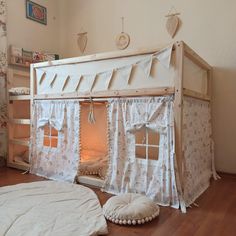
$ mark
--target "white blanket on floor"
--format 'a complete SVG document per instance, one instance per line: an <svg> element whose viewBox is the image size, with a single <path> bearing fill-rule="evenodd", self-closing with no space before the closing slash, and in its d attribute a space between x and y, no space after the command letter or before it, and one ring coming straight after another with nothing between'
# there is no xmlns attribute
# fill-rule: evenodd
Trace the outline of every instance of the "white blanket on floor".
<svg viewBox="0 0 236 236"><path fill-rule="evenodd" d="M84 186L72 184L53 181L42 181L30 183L9 186L0 188L0 235L9 236L80 236L99 235L107 233L107 226L100 204L96 195L92 190Z"/></svg>

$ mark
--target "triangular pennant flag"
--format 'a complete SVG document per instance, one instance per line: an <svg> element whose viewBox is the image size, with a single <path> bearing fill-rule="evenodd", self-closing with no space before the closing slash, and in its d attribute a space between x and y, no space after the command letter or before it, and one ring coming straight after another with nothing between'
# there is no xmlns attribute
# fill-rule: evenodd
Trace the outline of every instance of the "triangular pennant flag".
<svg viewBox="0 0 236 236"><path fill-rule="evenodd" d="M152 55L147 58L138 62L137 64L143 71L147 78L151 75L150 74L152 66L152 60L153 62L152 58Z"/></svg>
<svg viewBox="0 0 236 236"><path fill-rule="evenodd" d="M91 85L90 87L90 90L89 91L91 92L96 82L97 76L98 78L97 74L93 75L90 75L92 78L93 76Z"/></svg>
<svg viewBox="0 0 236 236"><path fill-rule="evenodd" d="M105 72L105 76L107 79L106 85L106 89L109 90L113 76L114 72L112 69L111 71Z"/></svg>
<svg viewBox="0 0 236 236"><path fill-rule="evenodd" d="M40 86L41 85L46 76L46 72L43 72L41 75L39 82Z"/></svg>
<svg viewBox="0 0 236 236"><path fill-rule="evenodd" d="M75 91L78 91L78 89L80 85L81 81L83 77L81 74L78 80L77 85L75 89Z"/></svg>
<svg viewBox="0 0 236 236"><path fill-rule="evenodd" d="M167 68L169 68L171 60L172 51L173 45L153 55L158 59L158 60L161 64Z"/></svg>
<svg viewBox="0 0 236 236"><path fill-rule="evenodd" d="M52 88L54 84L57 77L57 74L55 74L52 79L51 83L50 84L51 89Z"/></svg>
<svg viewBox="0 0 236 236"><path fill-rule="evenodd" d="M62 90L63 92L66 87L70 79L70 76L67 76L64 82L64 84Z"/></svg>
<svg viewBox="0 0 236 236"><path fill-rule="evenodd" d="M133 67L133 65L128 65L130 66L126 66L124 67L118 68L118 70L121 74L121 75L127 83L128 84L130 83L131 75Z"/></svg>

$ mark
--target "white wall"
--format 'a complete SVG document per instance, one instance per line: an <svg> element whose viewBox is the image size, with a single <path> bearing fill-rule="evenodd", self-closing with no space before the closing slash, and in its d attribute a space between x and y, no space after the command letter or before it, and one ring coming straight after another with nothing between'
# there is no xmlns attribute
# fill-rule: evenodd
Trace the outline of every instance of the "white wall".
<svg viewBox="0 0 236 236"><path fill-rule="evenodd" d="M236 173L236 150L235 146L236 134L236 47L236 33L235 29L236 17L235 11L236 7L236 0L230 0L226 1L218 0L193 0L189 1L183 0L165 0L77 0L51 0L45 1L41 0L35 1L44 5L48 8L48 26L41 25L25 18L25 0L7 0L8 8L8 40L9 44L15 44L25 48L38 50L53 51L58 52L65 57L80 56L76 41L78 32L83 28L88 32L88 45L86 54L115 50L115 37L121 30L121 21L120 17L125 16L125 31L129 33L131 38L130 48L145 47L149 47L173 41L167 33L165 28L166 18L165 16L173 4L181 14L182 25L179 32L174 40L183 40L214 67L213 98L213 121L214 137L216 149L216 165L218 170L227 172Z"/></svg>
<svg viewBox="0 0 236 236"><path fill-rule="evenodd" d="M44 6L47 8L47 21L48 21L46 26L26 18L25 0L7 0L7 29L8 45L13 45L21 47L25 49L39 51L53 52L56 53L59 51L59 45L58 41L59 35L59 5L57 0L50 0L46 1L42 0L35 0L33 1Z"/></svg>
<svg viewBox="0 0 236 236"><path fill-rule="evenodd" d="M235 146L236 134L236 33L235 29L236 17L235 11L236 7L236 0L230 0L226 1L218 0L194 0L190 1L182 0L171 1L151 0L85 0L70 0L70 3L64 0L63 5L64 12L63 14L67 23L64 32L61 36L61 49L64 56L69 57L80 55L76 42L77 34L82 27L88 32L88 46L85 54L115 50L115 37L121 30L121 22L120 17L125 16L125 31L129 33L131 37L131 42L129 48L148 47L161 44L172 41L165 29L166 18L165 16L173 4L181 14L182 25L179 32L174 40L183 40L195 50L214 67L213 98L213 123L216 157L216 165L218 170L227 172L236 173L236 150Z"/></svg>

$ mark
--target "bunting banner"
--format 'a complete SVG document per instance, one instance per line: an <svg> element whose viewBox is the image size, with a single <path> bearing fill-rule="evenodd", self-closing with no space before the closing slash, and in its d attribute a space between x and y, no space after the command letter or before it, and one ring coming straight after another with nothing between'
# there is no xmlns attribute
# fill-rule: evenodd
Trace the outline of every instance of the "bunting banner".
<svg viewBox="0 0 236 236"><path fill-rule="evenodd" d="M145 78L149 78L150 76L154 60L156 60L162 64L165 68L169 68L171 63L171 57L172 53L173 45L170 46L160 51L149 55L137 61L127 65L116 68L108 69L110 70L95 73L91 74L82 74L78 75L78 81L75 85L74 91L78 91L81 83L82 79L86 79L90 83L89 90L91 92L95 85L98 78L106 80L105 84L105 88L109 91L115 73L119 73L123 78L127 85L131 83L133 68L137 67L141 68L145 75ZM41 67L40 69L36 69L37 73L36 73L39 80L39 86L44 82L47 75L51 77L52 79L49 85L52 89L58 77L66 77L62 86L62 91L66 90L70 80L75 76L69 75L59 75L58 73L54 73L51 75L49 75L51 72L44 71Z"/></svg>

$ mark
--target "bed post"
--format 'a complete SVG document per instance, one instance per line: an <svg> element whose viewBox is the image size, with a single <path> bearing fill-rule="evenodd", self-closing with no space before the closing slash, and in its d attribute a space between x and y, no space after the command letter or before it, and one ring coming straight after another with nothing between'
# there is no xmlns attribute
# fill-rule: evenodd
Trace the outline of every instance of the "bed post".
<svg viewBox="0 0 236 236"><path fill-rule="evenodd" d="M179 187L181 192L180 201L182 213L186 211L185 206L182 195L183 193L183 185L184 179L183 181L184 173L184 165L183 161L184 161L182 146L182 133L183 111L183 76L184 50L184 46L182 41L179 41L175 43L175 54L176 72L174 84L175 86L174 110L175 134L175 154L178 167L179 175L179 179L180 185Z"/></svg>
<svg viewBox="0 0 236 236"><path fill-rule="evenodd" d="M33 106L33 102L35 93L36 83L36 73L34 67L34 66L32 63L30 66L30 108L31 124L32 122L32 118Z"/></svg>
<svg viewBox="0 0 236 236"><path fill-rule="evenodd" d="M34 98L36 90L36 71L33 64L31 64L30 67L30 139L29 154L30 154L29 159L31 164L31 148L32 136L31 138L32 134L33 130L32 131L33 113L33 108ZM30 171L30 166L29 169Z"/></svg>

